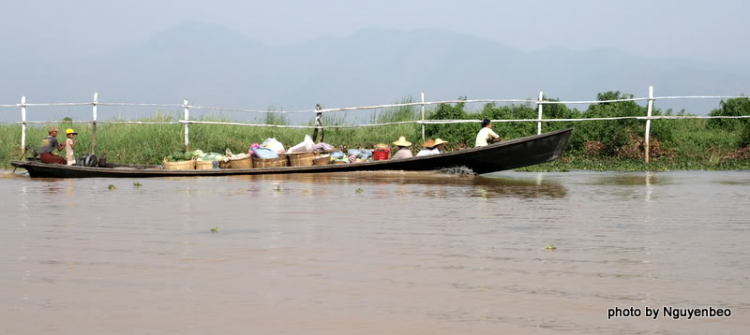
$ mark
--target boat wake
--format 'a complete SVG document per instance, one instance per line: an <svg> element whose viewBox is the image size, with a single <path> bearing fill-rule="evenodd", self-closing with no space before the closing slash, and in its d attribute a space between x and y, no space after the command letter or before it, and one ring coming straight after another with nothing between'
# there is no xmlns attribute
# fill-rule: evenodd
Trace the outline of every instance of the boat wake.
<svg viewBox="0 0 750 335"><path fill-rule="evenodd" d="M445 168L437 170L438 173L456 175L474 175L476 174L472 169L465 166L457 166L459 167L455 167Z"/></svg>

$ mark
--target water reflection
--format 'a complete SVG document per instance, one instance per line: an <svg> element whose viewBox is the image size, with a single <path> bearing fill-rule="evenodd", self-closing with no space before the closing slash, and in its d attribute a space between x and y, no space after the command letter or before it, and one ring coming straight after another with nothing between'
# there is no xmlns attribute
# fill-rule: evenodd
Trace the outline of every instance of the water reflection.
<svg viewBox="0 0 750 335"><path fill-rule="evenodd" d="M627 173L604 173L604 175L597 177L589 183L592 185L618 185L622 186L663 185L667 185L671 183L670 177L664 176L662 175L658 176L654 172L646 171L647 172Z"/></svg>
<svg viewBox="0 0 750 335"><path fill-rule="evenodd" d="M261 180L277 182L290 182L319 185L324 184L370 184L378 186L391 186L395 185L408 186L425 186L426 191L417 191L413 188L398 187L396 193L400 195L409 195L415 192L420 196L431 197L449 197L455 192L460 192L472 197L490 198L503 197L537 198L541 197L562 198L567 195L566 188L556 180L543 180L541 173L525 179L514 178L474 176L462 176L433 173L413 172L358 172L356 173L337 173L247 176L227 177L232 179L254 181ZM388 196L387 188L376 188L376 194L383 196ZM311 186L309 194L316 193L315 186Z"/></svg>

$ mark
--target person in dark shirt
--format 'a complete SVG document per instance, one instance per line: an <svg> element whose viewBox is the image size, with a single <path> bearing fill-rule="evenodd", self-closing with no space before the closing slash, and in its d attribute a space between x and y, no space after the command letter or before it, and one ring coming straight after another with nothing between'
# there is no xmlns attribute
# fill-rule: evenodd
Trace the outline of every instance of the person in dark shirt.
<svg viewBox="0 0 750 335"><path fill-rule="evenodd" d="M42 144L39 150L40 154L40 159L43 163L54 164L60 164L65 165L67 164L66 160L62 157L57 156L53 154L55 149L59 151L64 150L64 144L58 142L57 137L59 129L52 126L49 130L49 135L42 140Z"/></svg>

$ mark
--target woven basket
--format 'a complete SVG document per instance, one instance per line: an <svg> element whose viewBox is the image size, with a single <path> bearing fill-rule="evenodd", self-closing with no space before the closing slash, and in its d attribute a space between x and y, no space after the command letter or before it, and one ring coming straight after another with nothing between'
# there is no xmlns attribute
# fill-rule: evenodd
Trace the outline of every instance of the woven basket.
<svg viewBox="0 0 750 335"><path fill-rule="evenodd" d="M343 161L337 161L339 160L335 161L334 160L333 164L348 164L347 162Z"/></svg>
<svg viewBox="0 0 750 335"><path fill-rule="evenodd" d="M213 161L195 161L195 169L198 170L209 170L213 169Z"/></svg>
<svg viewBox="0 0 750 335"><path fill-rule="evenodd" d="M194 170L195 168L195 161L193 160L186 161L170 162L164 160L164 169L167 170Z"/></svg>
<svg viewBox="0 0 750 335"><path fill-rule="evenodd" d="M288 162L286 155L276 158L264 159L253 157L253 165L257 168L268 168L283 167L287 166Z"/></svg>
<svg viewBox="0 0 750 335"><path fill-rule="evenodd" d="M253 168L253 160L250 156L245 158L239 159L229 160L229 169L246 169Z"/></svg>
<svg viewBox="0 0 750 335"><path fill-rule="evenodd" d="M229 167L229 161L220 160L218 161L219 165L219 168L222 169L228 169Z"/></svg>
<svg viewBox="0 0 750 335"><path fill-rule="evenodd" d="M329 165L331 161L329 156L325 156L327 157L318 157L313 159L313 165Z"/></svg>
<svg viewBox="0 0 750 335"><path fill-rule="evenodd" d="M310 153L295 153L291 154L286 154L289 162L289 166L309 166L313 165L313 160L316 154Z"/></svg>

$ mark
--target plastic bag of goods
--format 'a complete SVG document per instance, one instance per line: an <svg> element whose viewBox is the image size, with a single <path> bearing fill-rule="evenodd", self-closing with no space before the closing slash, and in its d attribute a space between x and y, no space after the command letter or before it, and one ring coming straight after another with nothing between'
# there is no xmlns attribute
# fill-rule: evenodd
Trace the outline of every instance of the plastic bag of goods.
<svg viewBox="0 0 750 335"><path fill-rule="evenodd" d="M261 147L268 148L274 151L278 154L284 154L285 150L283 144L275 139L276 138L267 138L261 145Z"/></svg>
<svg viewBox="0 0 750 335"><path fill-rule="evenodd" d="M211 152L197 159L200 161L216 161L223 160L225 156L219 153Z"/></svg>
<svg viewBox="0 0 750 335"><path fill-rule="evenodd" d="M347 156L355 156L359 155L360 151L360 149L349 149L347 152Z"/></svg>
<svg viewBox="0 0 750 335"><path fill-rule="evenodd" d="M276 151L273 150L269 148L261 147L257 147L259 148L251 148L251 149L255 156L256 157L263 159L277 158L279 157Z"/></svg>
<svg viewBox="0 0 750 335"><path fill-rule="evenodd" d="M358 153L357 158L362 159L366 159L372 156L372 150L366 149L362 149L359 151L359 155Z"/></svg>
<svg viewBox="0 0 750 335"><path fill-rule="evenodd" d="M305 135L305 137L304 141L294 146L287 151L287 153L303 153L312 152L315 145L313 141L309 135Z"/></svg>
<svg viewBox="0 0 750 335"><path fill-rule="evenodd" d="M252 157L256 157L253 151L251 150L254 148L258 148L261 146L257 143L253 143L249 148L248 150L248 154Z"/></svg>

